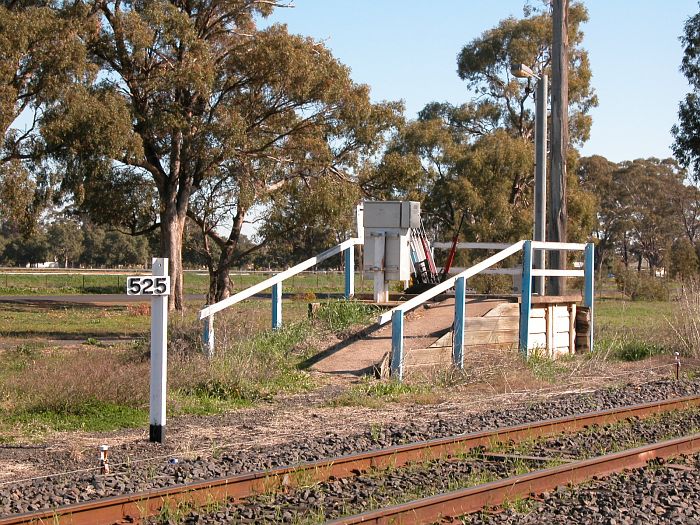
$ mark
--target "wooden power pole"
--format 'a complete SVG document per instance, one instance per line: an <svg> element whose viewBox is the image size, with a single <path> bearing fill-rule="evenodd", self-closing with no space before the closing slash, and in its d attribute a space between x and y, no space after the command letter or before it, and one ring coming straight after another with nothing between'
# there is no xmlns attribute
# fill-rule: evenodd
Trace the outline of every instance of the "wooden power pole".
<svg viewBox="0 0 700 525"><path fill-rule="evenodd" d="M551 159L549 240L555 242L567 242L566 167L567 151L569 139L568 134L568 34L567 30L568 20L568 0L552 0L553 8L552 87L551 98ZM550 251L549 267L553 269L566 269L566 251ZM551 281L551 295L565 295L565 277L553 277Z"/></svg>

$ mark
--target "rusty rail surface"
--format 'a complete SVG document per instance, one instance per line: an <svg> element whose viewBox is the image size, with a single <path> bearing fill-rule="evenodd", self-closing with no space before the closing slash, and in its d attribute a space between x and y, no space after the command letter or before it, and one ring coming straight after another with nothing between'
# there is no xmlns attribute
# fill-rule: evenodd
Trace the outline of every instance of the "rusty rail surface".
<svg viewBox="0 0 700 525"><path fill-rule="evenodd" d="M173 507L181 503L204 505L227 499L241 499L257 494L297 486L297 480L305 484L324 481L331 477L346 477L372 468L397 467L410 463L449 457L479 446L488 447L499 442L518 442L529 439L548 436L563 432L580 430L593 425L602 425L636 417L641 417L700 406L700 395L641 404L502 428L490 431L483 431L402 445L325 460L304 463L290 467L282 467L164 488L73 504L46 511L19 514L0 518L0 525L59 525L96 525L136 521L140 518L156 515L166 506ZM559 467L568 472L574 463ZM528 489L527 493L539 489Z"/></svg>
<svg viewBox="0 0 700 525"><path fill-rule="evenodd" d="M664 458L700 451L700 433L690 436L657 443L624 451L544 469L449 493L445 493L399 505L384 508L326 522L326 525L381 524L404 525L414 525L434 523L443 518L455 517L479 511L487 507L493 507L513 499L553 489L562 485L582 483L596 476L604 476L625 470L645 466L651 459Z"/></svg>

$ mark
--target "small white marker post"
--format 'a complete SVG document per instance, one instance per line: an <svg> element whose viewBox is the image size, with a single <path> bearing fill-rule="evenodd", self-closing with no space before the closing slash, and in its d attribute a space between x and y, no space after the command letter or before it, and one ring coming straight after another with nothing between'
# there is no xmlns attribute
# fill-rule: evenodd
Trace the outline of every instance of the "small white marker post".
<svg viewBox="0 0 700 525"><path fill-rule="evenodd" d="M127 277L127 295L151 295L151 370L150 393L150 417L149 438L151 442L165 443L167 379L167 330L168 296L170 292L170 280L168 274L168 258L152 258L152 277Z"/></svg>

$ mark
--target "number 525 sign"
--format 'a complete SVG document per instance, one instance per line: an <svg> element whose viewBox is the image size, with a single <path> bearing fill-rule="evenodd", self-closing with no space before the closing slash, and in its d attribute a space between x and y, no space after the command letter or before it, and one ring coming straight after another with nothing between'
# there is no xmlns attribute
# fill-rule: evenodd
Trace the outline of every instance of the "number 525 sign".
<svg viewBox="0 0 700 525"><path fill-rule="evenodd" d="M170 280L169 276L159 276L155 277L139 276L127 277L127 295L140 295L161 296L170 295Z"/></svg>

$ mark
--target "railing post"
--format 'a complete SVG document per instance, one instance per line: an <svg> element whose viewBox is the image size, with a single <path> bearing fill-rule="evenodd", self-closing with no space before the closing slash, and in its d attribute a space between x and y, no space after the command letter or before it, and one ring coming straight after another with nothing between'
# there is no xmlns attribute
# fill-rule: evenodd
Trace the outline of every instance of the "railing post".
<svg viewBox="0 0 700 525"><path fill-rule="evenodd" d="M519 330L519 347L521 353L527 358L529 343L529 328L531 308L532 290L532 279L531 275L532 269L532 245L530 240L526 240L523 246L523 258L521 296Z"/></svg>
<svg viewBox="0 0 700 525"><path fill-rule="evenodd" d="M584 288L583 306L588 307L590 312L589 339L589 351L593 351L594 315L594 243L587 243L584 254L584 279L585 283Z"/></svg>
<svg viewBox="0 0 700 525"><path fill-rule="evenodd" d="M280 282L272 285L272 329L279 329L282 324L282 283Z"/></svg>
<svg viewBox="0 0 700 525"><path fill-rule="evenodd" d="M459 369L463 369L464 329L465 329L465 310L466 288L466 278L460 277L455 280L455 307L453 333L453 362L455 367Z"/></svg>
<svg viewBox="0 0 700 525"><path fill-rule="evenodd" d="M344 250L345 272L345 294L344 292L345 299L349 299L353 297L355 292L354 291L354 246L351 246Z"/></svg>
<svg viewBox="0 0 700 525"><path fill-rule="evenodd" d="M392 343L390 361L390 375L395 378L401 381L403 377L403 312L400 310L395 310L392 315Z"/></svg>
<svg viewBox="0 0 700 525"><path fill-rule="evenodd" d="M202 341L204 345L205 349L207 353L207 358L211 360L214 356L215 346L214 317L213 314L203 320L203 326Z"/></svg>

